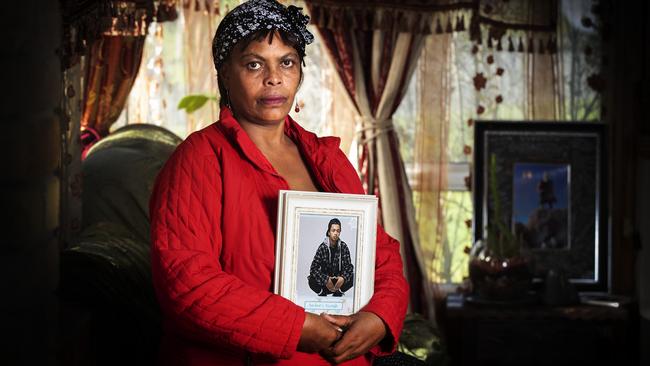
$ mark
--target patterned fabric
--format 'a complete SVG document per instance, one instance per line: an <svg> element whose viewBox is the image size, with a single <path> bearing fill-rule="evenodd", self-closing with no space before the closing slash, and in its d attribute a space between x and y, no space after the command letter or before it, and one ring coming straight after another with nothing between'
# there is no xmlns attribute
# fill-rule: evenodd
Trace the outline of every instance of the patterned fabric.
<svg viewBox="0 0 650 366"><path fill-rule="evenodd" d="M120 36L104 35L91 46L85 78L86 81L83 100L83 110L81 118L81 130L89 130L88 138L82 141L86 150L99 139L108 135L110 127L118 118L125 104L138 72L142 57L145 38L144 36Z"/></svg>
<svg viewBox="0 0 650 366"><path fill-rule="evenodd" d="M342 276L345 281L340 290L344 292L351 288L354 282L354 268L351 262L351 258L349 250L346 243L340 240L338 245L333 248L328 244L329 239L327 237L324 242L320 244L312 261L310 269L310 276L321 288L325 288L327 280L332 277Z"/></svg>
<svg viewBox="0 0 650 366"><path fill-rule="evenodd" d="M240 41L260 30L274 29L282 31L294 36L297 41L295 46L302 60L305 55L305 46L313 42L313 36L306 28L310 18L301 12L302 8L292 6L286 7L274 0L251 0L236 7L224 17L217 30L213 42L213 54L215 66L218 70L227 59L235 45Z"/></svg>

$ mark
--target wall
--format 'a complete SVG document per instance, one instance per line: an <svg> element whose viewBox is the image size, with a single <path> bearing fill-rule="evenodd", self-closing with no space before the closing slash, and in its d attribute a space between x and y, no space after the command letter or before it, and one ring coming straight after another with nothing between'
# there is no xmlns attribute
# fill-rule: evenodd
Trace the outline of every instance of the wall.
<svg viewBox="0 0 650 366"><path fill-rule="evenodd" d="M55 363L58 306L54 292L58 281L58 263L59 243L57 230L59 223L59 180L57 176L60 159L60 120L56 109L60 102L61 76L60 63L56 51L61 39L61 18L58 1L41 0L3 3L3 19L0 23L0 33L4 35L3 44L0 50L3 96L0 100L0 150L2 174L0 180L0 224L2 234L0 239L0 292L2 299L0 303L0 322L4 341L0 343L0 352L3 364L20 365L49 365Z"/></svg>

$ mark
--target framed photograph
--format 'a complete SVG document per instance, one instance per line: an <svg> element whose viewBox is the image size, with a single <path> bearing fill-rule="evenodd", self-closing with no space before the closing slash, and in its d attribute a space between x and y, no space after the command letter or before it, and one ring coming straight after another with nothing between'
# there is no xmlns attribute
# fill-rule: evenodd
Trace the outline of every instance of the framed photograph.
<svg viewBox="0 0 650 366"><path fill-rule="evenodd" d="M602 123L590 122L478 121L475 128L474 169L473 189L474 193L474 241L485 238L487 225L493 220L493 191L498 195L503 219L508 222L513 233L520 238L521 252L533 259L535 282L541 282L550 269L559 270L581 291L598 291L608 289L609 253L607 227L608 218L606 190L607 176L606 172L605 127ZM494 159L496 180L492 189L489 180L490 159Z"/></svg>
<svg viewBox="0 0 650 366"><path fill-rule="evenodd" d="M317 314L324 313L347 315L357 312L371 299L374 287L374 277L377 203L377 197L366 195L292 191L280 191L278 213L274 291L310 312Z"/></svg>

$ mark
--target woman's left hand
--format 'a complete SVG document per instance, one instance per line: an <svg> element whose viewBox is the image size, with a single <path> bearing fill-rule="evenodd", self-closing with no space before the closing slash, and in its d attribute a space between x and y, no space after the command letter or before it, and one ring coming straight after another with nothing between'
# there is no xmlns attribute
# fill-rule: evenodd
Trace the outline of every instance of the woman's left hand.
<svg viewBox="0 0 650 366"><path fill-rule="evenodd" d="M343 329L344 333L341 339L332 346L320 352L322 356L332 363L337 364L353 359L364 354L381 341L385 336L387 331L384 323L378 316L370 312L359 312L350 316L342 316L323 314L322 316L333 324Z"/></svg>

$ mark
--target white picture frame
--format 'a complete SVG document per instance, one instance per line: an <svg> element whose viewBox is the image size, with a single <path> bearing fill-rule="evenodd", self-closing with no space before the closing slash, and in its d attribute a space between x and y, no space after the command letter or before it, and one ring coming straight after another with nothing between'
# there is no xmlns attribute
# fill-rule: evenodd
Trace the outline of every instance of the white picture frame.
<svg viewBox="0 0 650 366"><path fill-rule="evenodd" d="M376 241L377 197L368 195L295 191L281 190L279 195L274 286L274 292L303 307L306 311L318 314L325 312L330 314L349 315L357 312L368 303L374 292L374 278ZM341 269L341 259L346 260L346 248L349 253L349 262L353 267L351 286L343 291L337 290L335 294L328 291L316 292L315 284L309 280L310 272L317 271L321 262L315 258L321 244L329 243L328 229L337 224L330 225L332 219L337 219L341 222L340 229L340 246L322 247L327 249L328 256L334 255L334 264L338 255L339 260L338 268Z"/></svg>

